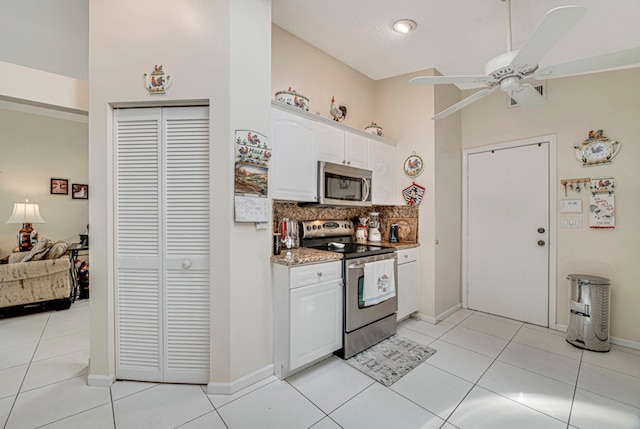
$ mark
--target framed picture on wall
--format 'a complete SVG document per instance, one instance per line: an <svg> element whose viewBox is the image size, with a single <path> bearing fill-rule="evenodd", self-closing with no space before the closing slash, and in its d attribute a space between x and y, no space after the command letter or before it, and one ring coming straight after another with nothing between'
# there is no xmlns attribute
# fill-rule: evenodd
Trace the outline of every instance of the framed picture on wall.
<svg viewBox="0 0 640 429"><path fill-rule="evenodd" d="M88 199L88 185L84 184L73 184L72 187L72 198L75 199Z"/></svg>
<svg viewBox="0 0 640 429"><path fill-rule="evenodd" d="M51 178L50 185L50 194L68 195L68 179Z"/></svg>

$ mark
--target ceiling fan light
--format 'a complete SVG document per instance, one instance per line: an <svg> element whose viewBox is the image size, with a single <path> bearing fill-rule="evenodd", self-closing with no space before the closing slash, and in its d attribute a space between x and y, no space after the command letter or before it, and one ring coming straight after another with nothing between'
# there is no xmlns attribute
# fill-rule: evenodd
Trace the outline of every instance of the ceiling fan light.
<svg viewBox="0 0 640 429"><path fill-rule="evenodd" d="M393 27L394 31L405 34L410 32L414 30L417 27L417 23L415 21L407 19L400 19L402 20L398 20L393 23Z"/></svg>

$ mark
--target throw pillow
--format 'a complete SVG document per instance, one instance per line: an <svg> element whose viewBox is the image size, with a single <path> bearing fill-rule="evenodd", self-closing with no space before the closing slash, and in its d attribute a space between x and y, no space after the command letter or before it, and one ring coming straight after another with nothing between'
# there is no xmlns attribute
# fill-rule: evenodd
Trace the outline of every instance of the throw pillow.
<svg viewBox="0 0 640 429"><path fill-rule="evenodd" d="M21 262L36 261L42 259L48 251L53 242L47 238L42 238L31 250L29 254Z"/></svg>
<svg viewBox="0 0 640 429"><path fill-rule="evenodd" d="M45 256L44 259L48 260L60 258L66 251L70 244L68 240L61 240L52 244Z"/></svg>

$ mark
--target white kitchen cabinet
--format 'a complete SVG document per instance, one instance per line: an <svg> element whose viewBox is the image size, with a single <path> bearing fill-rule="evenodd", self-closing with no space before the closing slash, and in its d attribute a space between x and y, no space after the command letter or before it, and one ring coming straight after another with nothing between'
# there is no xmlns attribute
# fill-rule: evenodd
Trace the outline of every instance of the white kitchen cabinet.
<svg viewBox="0 0 640 429"><path fill-rule="evenodd" d="M375 205L393 205L397 202L394 192L394 173L393 169L395 164L395 147L372 139L369 143L369 169L373 171L372 184L372 203Z"/></svg>
<svg viewBox="0 0 640 429"><path fill-rule="evenodd" d="M275 321L274 344L274 363L276 376L283 379L314 362L329 355L342 347L343 322L343 291L341 261L291 267L273 264L273 280L275 295L274 317Z"/></svg>
<svg viewBox="0 0 640 429"><path fill-rule="evenodd" d="M314 148L314 121L277 109L272 109L272 134L271 141L273 154L269 171L270 176L269 181L270 197L275 199L311 202L317 201L317 166Z"/></svg>
<svg viewBox="0 0 640 429"><path fill-rule="evenodd" d="M369 141L366 137L320 122L316 122L314 132L317 160L346 165L359 168L369 169Z"/></svg>
<svg viewBox="0 0 640 429"><path fill-rule="evenodd" d="M398 272L397 291L398 303L397 320L399 321L407 317L412 313L418 311L418 283L417 254L418 248L411 248L397 251L398 261Z"/></svg>
<svg viewBox="0 0 640 429"><path fill-rule="evenodd" d="M358 168L369 169L369 139L361 135L345 131L345 156L346 164Z"/></svg>

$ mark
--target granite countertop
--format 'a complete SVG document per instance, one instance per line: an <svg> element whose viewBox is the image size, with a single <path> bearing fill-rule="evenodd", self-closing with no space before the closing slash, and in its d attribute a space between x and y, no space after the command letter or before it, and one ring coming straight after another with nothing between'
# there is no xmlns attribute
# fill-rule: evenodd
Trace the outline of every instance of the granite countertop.
<svg viewBox="0 0 640 429"><path fill-rule="evenodd" d="M276 264L288 266L293 266L318 263L335 261L343 259L340 253L303 247L288 250L283 248L280 255L275 255L271 256L271 262ZM386 241L382 241L380 242L369 242L370 245L378 245L386 247L393 247L397 250L419 247L419 243L393 243ZM287 252L291 253L290 258L287 258Z"/></svg>
<svg viewBox="0 0 640 429"><path fill-rule="evenodd" d="M295 248L290 250L282 249L281 254L271 256L271 262L277 264L288 266L292 266L335 261L342 259L342 255L339 253L309 248ZM287 259L287 253L291 252L291 257Z"/></svg>

